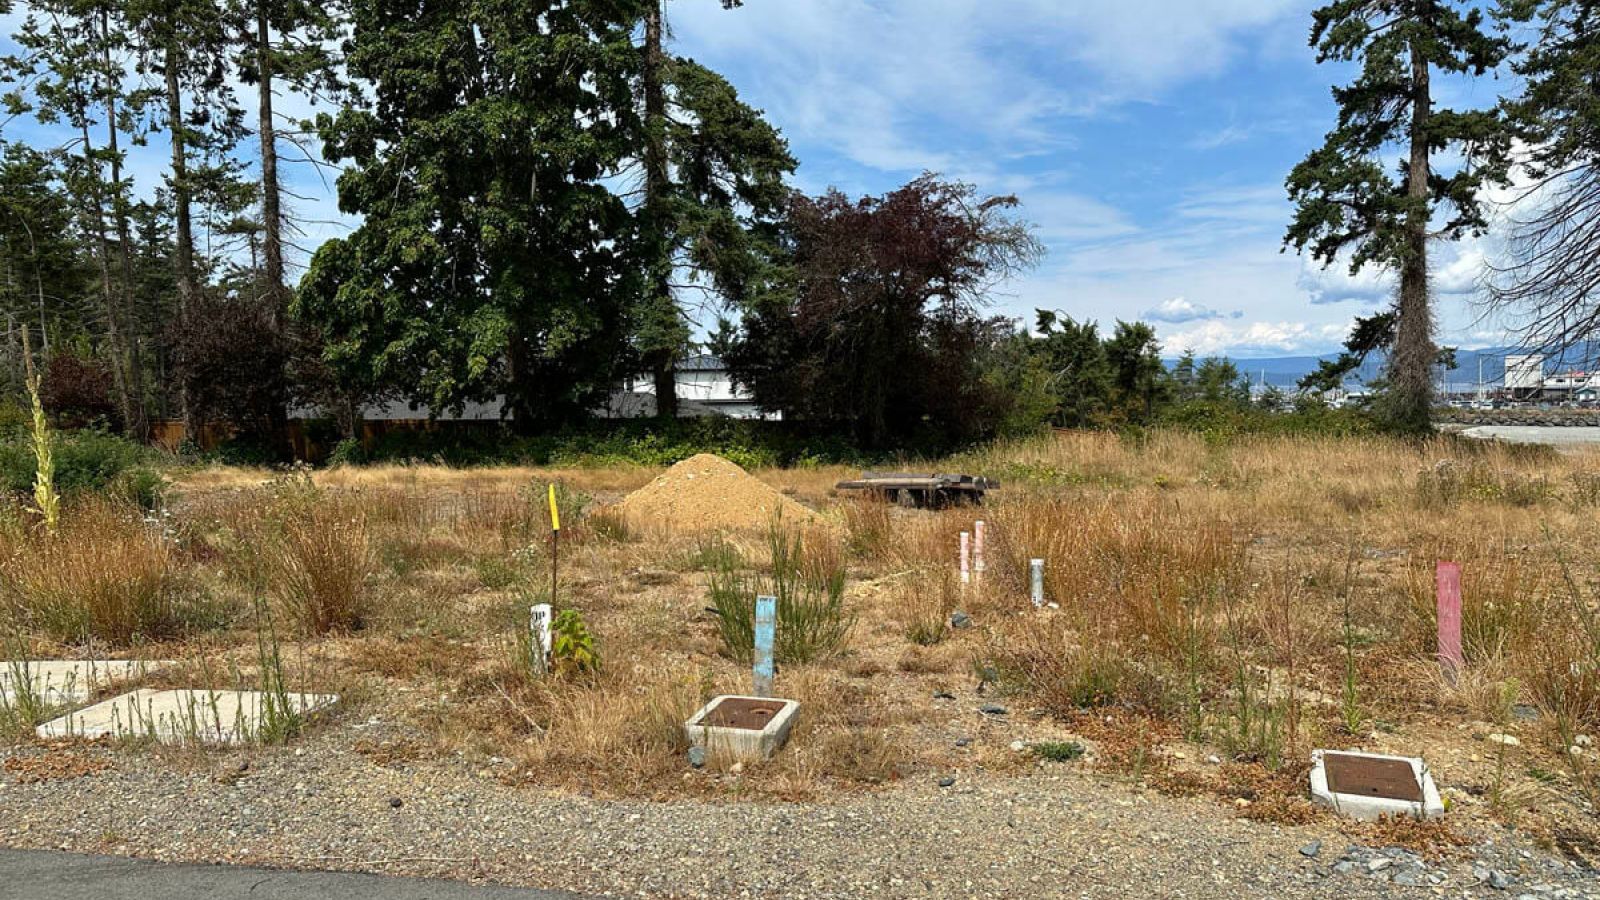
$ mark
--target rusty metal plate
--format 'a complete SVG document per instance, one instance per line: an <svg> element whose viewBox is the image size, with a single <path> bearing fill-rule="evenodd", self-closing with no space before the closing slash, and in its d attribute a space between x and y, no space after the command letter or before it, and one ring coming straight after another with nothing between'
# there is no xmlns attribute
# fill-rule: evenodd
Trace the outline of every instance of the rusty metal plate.
<svg viewBox="0 0 1600 900"><path fill-rule="evenodd" d="M1422 803L1424 799L1423 790L1410 763L1403 760L1379 759L1358 755L1338 753L1324 753L1323 760L1329 788L1332 792Z"/></svg>
<svg viewBox="0 0 1600 900"><path fill-rule="evenodd" d="M731 698L723 701L707 713L699 724L707 726L759 731L765 728L785 706L784 702L744 698Z"/></svg>

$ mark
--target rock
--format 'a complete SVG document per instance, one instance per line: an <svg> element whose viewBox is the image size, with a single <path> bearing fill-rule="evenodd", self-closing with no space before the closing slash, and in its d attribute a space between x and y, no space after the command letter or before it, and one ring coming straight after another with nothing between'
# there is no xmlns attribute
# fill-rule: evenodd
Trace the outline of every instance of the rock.
<svg viewBox="0 0 1600 900"><path fill-rule="evenodd" d="M1517 704L1512 708L1513 716L1519 720L1524 721L1533 721L1538 719L1539 713L1536 707L1526 704Z"/></svg>
<svg viewBox="0 0 1600 900"><path fill-rule="evenodd" d="M1211 765L1220 765L1221 761L1220 757L1214 754L1206 756L1206 762Z"/></svg>
<svg viewBox="0 0 1600 900"><path fill-rule="evenodd" d="M965 629L972 627L972 620L970 616L963 611L957 610L951 614L950 621L951 627L955 629Z"/></svg>
<svg viewBox="0 0 1600 900"><path fill-rule="evenodd" d="M1405 869L1396 873L1393 878L1393 882L1398 885L1407 886L1422 886L1426 883L1421 873L1409 869Z"/></svg>
<svg viewBox="0 0 1600 900"><path fill-rule="evenodd" d="M706 749L700 746L690 747L688 754L688 760L691 766L696 769L702 769L706 763L707 755Z"/></svg>
<svg viewBox="0 0 1600 900"><path fill-rule="evenodd" d="M1010 749L1014 752L1022 752L1026 750L1027 746L1025 742L1021 740L1014 740L1010 745Z"/></svg>
<svg viewBox="0 0 1600 900"><path fill-rule="evenodd" d="M744 766L743 762L734 762L727 771L730 775L740 775L744 770Z"/></svg>
<svg viewBox="0 0 1600 900"><path fill-rule="evenodd" d="M1333 873L1343 875L1354 871L1355 867L1355 862L1348 860L1342 860L1334 865L1331 870Z"/></svg>
<svg viewBox="0 0 1600 900"><path fill-rule="evenodd" d="M1589 735L1585 734L1580 734L1575 736L1574 741L1575 744L1582 747L1587 747L1592 745L1593 741Z"/></svg>
<svg viewBox="0 0 1600 900"><path fill-rule="evenodd" d="M963 737L957 739L954 744L955 747L960 748L964 748L970 745L973 740L969 737Z"/></svg>
<svg viewBox="0 0 1600 900"><path fill-rule="evenodd" d="M955 695L947 691L940 690L933 693L933 699L940 700L954 700L956 699Z"/></svg>
<svg viewBox="0 0 1600 900"><path fill-rule="evenodd" d="M1490 733L1485 740L1506 747L1516 747L1520 746L1520 740L1514 736L1502 733Z"/></svg>
<svg viewBox="0 0 1600 900"><path fill-rule="evenodd" d="M1304 857L1308 858L1316 858L1320 853L1322 846L1321 840L1315 840L1299 849L1299 853Z"/></svg>
<svg viewBox="0 0 1600 900"><path fill-rule="evenodd" d="M390 797L387 804L393 809L400 809L404 804L404 800L399 797Z"/></svg>
<svg viewBox="0 0 1600 900"><path fill-rule="evenodd" d="M1502 891L1508 890L1515 882L1515 879L1500 871L1494 870L1489 873L1488 883L1491 888Z"/></svg>
<svg viewBox="0 0 1600 900"><path fill-rule="evenodd" d="M1388 868L1393 865L1393 860L1385 857L1380 857L1369 861L1365 866L1369 874L1376 874Z"/></svg>
<svg viewBox="0 0 1600 900"><path fill-rule="evenodd" d="M984 714L988 715L999 716L1006 715L1008 711L1007 707L994 703L989 703L981 706L979 711Z"/></svg>
<svg viewBox="0 0 1600 900"><path fill-rule="evenodd" d="M939 780L938 785L942 788L948 788L952 786L956 783L956 778L952 776L948 776Z"/></svg>

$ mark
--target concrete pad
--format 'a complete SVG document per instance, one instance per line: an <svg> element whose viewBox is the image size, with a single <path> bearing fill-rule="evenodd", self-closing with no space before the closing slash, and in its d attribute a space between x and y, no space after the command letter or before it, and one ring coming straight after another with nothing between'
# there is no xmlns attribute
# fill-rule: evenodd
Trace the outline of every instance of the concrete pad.
<svg viewBox="0 0 1600 900"><path fill-rule="evenodd" d="M1383 816L1423 818L1432 818L1444 814L1444 805L1436 785L1424 761L1420 758L1355 752L1315 750L1312 755L1313 765L1310 775L1311 799L1343 815L1360 820L1373 821ZM1338 790L1330 786L1329 757L1337 758L1345 767L1353 764L1374 773L1371 777L1350 779L1357 790ZM1394 779L1396 770L1402 774L1410 773L1407 779Z"/></svg>
<svg viewBox="0 0 1600 900"><path fill-rule="evenodd" d="M120 660L15 660L0 662L0 703L10 704L16 701L24 683L30 685L33 696L48 706L70 705L84 702L97 691L119 683L138 678L170 665L168 661Z"/></svg>
<svg viewBox="0 0 1600 900"><path fill-rule="evenodd" d="M264 701L269 695L257 691L157 690L143 689L108 700L39 726L36 733L43 738L150 737L162 743L244 744L255 740L262 730ZM339 703L337 694L288 694L289 707L304 718L327 711Z"/></svg>
<svg viewBox="0 0 1600 900"><path fill-rule="evenodd" d="M770 758L786 741L800 706L798 701L770 698L724 695L716 697L685 723L685 734L691 745L742 762L758 762ZM736 716L719 715L719 708L725 703L730 704L723 711L739 708L744 711Z"/></svg>

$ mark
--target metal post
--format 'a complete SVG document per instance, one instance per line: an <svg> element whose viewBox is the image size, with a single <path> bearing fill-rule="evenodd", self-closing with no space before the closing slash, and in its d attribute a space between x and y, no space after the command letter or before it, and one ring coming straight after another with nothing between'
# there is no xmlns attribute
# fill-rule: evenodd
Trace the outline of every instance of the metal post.
<svg viewBox="0 0 1600 900"><path fill-rule="evenodd" d="M1030 563L1031 573L1031 584L1032 602L1036 608L1044 606L1044 567L1045 561L1041 559L1032 559Z"/></svg>
<svg viewBox="0 0 1600 900"><path fill-rule="evenodd" d="M776 596L758 596L756 600L753 632L754 636L753 695L759 697L772 697L775 672L774 653L776 622Z"/></svg>

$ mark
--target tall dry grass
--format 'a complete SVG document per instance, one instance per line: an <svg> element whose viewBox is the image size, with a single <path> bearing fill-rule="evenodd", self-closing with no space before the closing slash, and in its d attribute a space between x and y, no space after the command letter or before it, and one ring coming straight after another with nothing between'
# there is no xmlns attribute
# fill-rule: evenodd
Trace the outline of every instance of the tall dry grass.
<svg viewBox="0 0 1600 900"><path fill-rule="evenodd" d="M137 508L104 500L86 499L68 505L56 535L36 531L20 540L15 554L0 567L0 593L4 598L6 615L15 626L70 644L95 640L120 648L142 640L156 640L180 634L186 626L184 597L180 597L182 573L169 542L158 529L145 522Z"/></svg>

